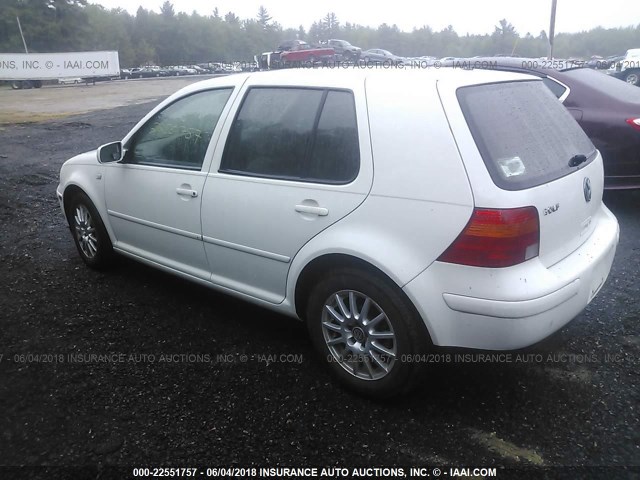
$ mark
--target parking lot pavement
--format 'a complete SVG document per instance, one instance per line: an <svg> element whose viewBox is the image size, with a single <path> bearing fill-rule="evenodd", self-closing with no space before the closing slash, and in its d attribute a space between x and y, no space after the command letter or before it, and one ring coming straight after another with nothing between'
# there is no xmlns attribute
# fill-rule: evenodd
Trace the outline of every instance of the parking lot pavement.
<svg viewBox="0 0 640 480"><path fill-rule="evenodd" d="M110 272L98 273L87 269L78 256L59 209L55 194L59 167L67 157L121 137L152 105L144 103L37 124L5 126L0 129L0 243L2 288L0 292L0 440L1 464L98 465L395 465L565 466L569 465L640 466L640 395L638 366L640 355L640 216L640 192L607 193L606 201L621 222L621 240L610 279L586 311L555 335L530 349L494 357L482 352L442 351L430 359L434 362L422 388L409 397L377 403L349 394L334 383L313 351L302 324L123 259ZM623 469L608 478L629 478Z"/></svg>

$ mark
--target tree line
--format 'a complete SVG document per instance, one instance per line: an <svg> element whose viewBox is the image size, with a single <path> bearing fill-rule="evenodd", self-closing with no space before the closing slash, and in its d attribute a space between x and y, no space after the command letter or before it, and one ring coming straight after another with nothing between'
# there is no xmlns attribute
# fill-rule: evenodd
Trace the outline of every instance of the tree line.
<svg viewBox="0 0 640 480"><path fill-rule="evenodd" d="M20 19L29 52L53 52L99 50L118 50L122 68L148 64L173 65L209 62L251 61L255 54L272 50L283 41L297 38L314 44L333 38L342 39L362 48L383 48L402 56L469 57L477 55L510 55L538 57L547 55L548 40L545 32L523 34L505 19L499 20L491 34L458 34L451 25L437 32L427 25L405 32L394 25L382 24L375 28L347 21L342 23L335 13L331 12L308 27L285 28L270 16L266 8L260 7L254 18L242 19L232 12L222 13L215 7L209 15L177 13L172 3L165 1L158 13L140 7L134 16L121 8L109 9L80 0L2 0L3 5L0 11L0 52L24 52L16 17ZM622 55L628 48L640 48L640 23L634 27L604 29L600 27L577 33L560 33L556 35L554 51L558 58Z"/></svg>

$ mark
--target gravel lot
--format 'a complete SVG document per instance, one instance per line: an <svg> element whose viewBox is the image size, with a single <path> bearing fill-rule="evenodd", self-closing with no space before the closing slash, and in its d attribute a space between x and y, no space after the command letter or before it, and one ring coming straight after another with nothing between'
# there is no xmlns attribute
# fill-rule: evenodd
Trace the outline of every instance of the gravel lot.
<svg viewBox="0 0 640 480"><path fill-rule="evenodd" d="M134 104L147 103L164 97L187 85L216 75L172 77L153 79L139 79L98 82L94 85L88 84L46 85L39 89L19 90L11 90L8 86L0 91L0 125L49 120L76 114Z"/></svg>
<svg viewBox="0 0 640 480"><path fill-rule="evenodd" d="M54 195L59 167L72 155L122 137L166 92L161 92L153 103L136 104L39 123L0 126L0 254L2 258L0 304L0 465L140 465L163 466L215 465L363 466L367 465L548 466L632 466L640 474L640 361L640 215L640 191L606 194L606 201L621 223L621 240L611 277L589 308L559 333L532 348L512 353L511 362L483 362L476 352L444 351L452 361L435 364L422 389L407 398L377 404L346 392L335 384L313 352L302 324L123 259L107 274L86 269L77 254ZM607 478L631 478L629 470L607 470ZM461 353L473 353L463 362L456 355Z"/></svg>

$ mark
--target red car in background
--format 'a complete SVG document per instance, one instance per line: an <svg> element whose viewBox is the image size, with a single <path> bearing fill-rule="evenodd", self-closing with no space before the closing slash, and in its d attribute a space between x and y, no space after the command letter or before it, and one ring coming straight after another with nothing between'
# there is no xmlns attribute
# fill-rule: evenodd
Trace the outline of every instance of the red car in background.
<svg viewBox="0 0 640 480"><path fill-rule="evenodd" d="M319 61L324 62L333 60L335 56L335 50L330 47L314 47L303 41L299 40L294 40L282 43L277 50L280 51L280 62L285 65L291 65L307 63L312 64Z"/></svg>

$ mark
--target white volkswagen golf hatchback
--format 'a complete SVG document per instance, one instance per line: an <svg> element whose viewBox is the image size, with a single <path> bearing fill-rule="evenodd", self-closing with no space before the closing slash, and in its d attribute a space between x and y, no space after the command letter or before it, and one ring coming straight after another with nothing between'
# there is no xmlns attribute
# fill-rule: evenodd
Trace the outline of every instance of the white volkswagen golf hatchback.
<svg viewBox="0 0 640 480"><path fill-rule="evenodd" d="M114 252L305 321L313 341L341 382L364 394L391 396L425 380L418 357L438 345L494 349L518 349L543 339L578 315L599 291L609 274L619 237L618 222L602 202L603 174L602 157L568 112L537 78L513 73L484 71L330 70L321 69L241 74L203 81L184 88L157 106L122 140L72 158L62 166L57 194L82 260L92 268L107 267Z"/></svg>

